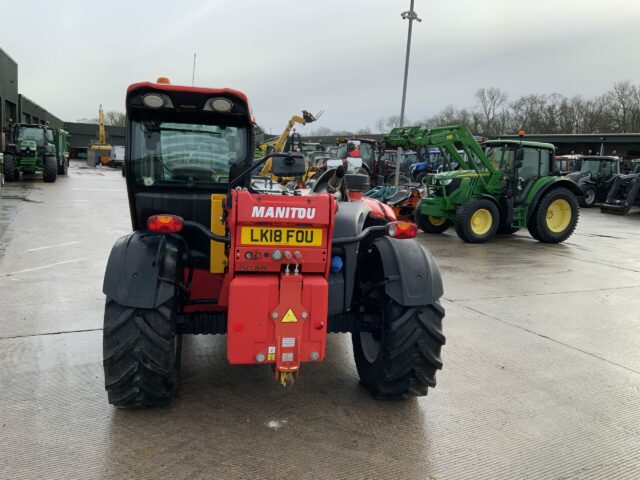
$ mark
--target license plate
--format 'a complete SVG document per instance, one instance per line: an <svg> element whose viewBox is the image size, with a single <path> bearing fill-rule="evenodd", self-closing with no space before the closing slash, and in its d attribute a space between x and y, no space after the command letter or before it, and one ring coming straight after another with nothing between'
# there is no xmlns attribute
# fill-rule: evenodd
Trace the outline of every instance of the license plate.
<svg viewBox="0 0 640 480"><path fill-rule="evenodd" d="M314 247L322 245L322 229L306 228L283 228L261 227L242 227L241 238L241 243L247 245L276 245L307 246Z"/></svg>

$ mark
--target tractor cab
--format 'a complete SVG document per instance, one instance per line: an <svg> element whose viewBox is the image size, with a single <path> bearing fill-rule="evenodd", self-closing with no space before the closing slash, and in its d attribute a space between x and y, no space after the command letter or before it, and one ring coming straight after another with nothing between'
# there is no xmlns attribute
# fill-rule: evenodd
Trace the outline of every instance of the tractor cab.
<svg viewBox="0 0 640 480"><path fill-rule="evenodd" d="M553 156L555 148L552 144L509 140L499 140L497 141L487 141L482 144L485 148L486 155L493 167L502 173L505 184L503 188L512 192L514 203L523 202L536 180L542 177L549 176L554 171Z"/></svg>
<svg viewBox="0 0 640 480"><path fill-rule="evenodd" d="M363 168L371 174L374 170L374 166L377 143L375 140L363 138L342 138L338 140L338 146L336 154L336 157L340 159L353 158L362 158L363 164Z"/></svg>
<svg viewBox="0 0 640 480"><path fill-rule="evenodd" d="M51 130L46 127L41 125L21 124L15 124L13 127L13 140L15 144L20 145L31 143L38 147L45 147L49 143L53 143L53 134Z"/></svg>
<svg viewBox="0 0 640 480"><path fill-rule="evenodd" d="M621 158L612 156L582 156L580 169L567 175L567 177L576 183L582 190L583 194L580 203L582 207L588 208L592 207L595 203L604 201L616 177L621 174Z"/></svg>
<svg viewBox="0 0 640 480"><path fill-rule="evenodd" d="M54 140L53 131L44 125L28 124L14 124L12 128L12 136L15 152L18 157L28 157L33 158L33 162L26 161L27 164L33 163L34 170L37 162L35 157L42 156L47 151L47 147L53 148L53 144Z"/></svg>

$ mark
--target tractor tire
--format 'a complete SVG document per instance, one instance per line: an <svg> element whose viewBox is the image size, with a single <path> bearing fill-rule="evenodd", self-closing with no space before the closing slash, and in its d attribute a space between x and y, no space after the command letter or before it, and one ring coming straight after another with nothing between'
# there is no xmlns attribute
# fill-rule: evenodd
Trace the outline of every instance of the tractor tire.
<svg viewBox="0 0 640 480"><path fill-rule="evenodd" d="M6 155L4 158L4 163L3 170L6 183L7 182L11 182L19 180L20 173L16 163L14 155Z"/></svg>
<svg viewBox="0 0 640 480"><path fill-rule="evenodd" d="M586 186L583 190L583 196L579 197L579 203L580 207L585 208L590 208L594 206L596 202L597 197L597 193L595 189L591 186Z"/></svg>
<svg viewBox="0 0 640 480"><path fill-rule="evenodd" d="M442 368L441 349L445 342L445 337L442 332L442 320L444 316L444 310L437 301L431 305L415 307L403 307L386 296L382 287L380 295L387 306L383 310L382 325L378 332L363 331L358 329L352 333L352 339L355 361L361 382L376 399L401 399L426 395L429 387L436 387L436 372Z"/></svg>
<svg viewBox="0 0 640 480"><path fill-rule="evenodd" d="M49 156L50 157L45 157L44 162L43 169L44 167L43 176L43 180L48 183L52 183L56 181L58 168L57 161L55 157Z"/></svg>
<svg viewBox="0 0 640 480"><path fill-rule="evenodd" d="M543 196L536 207L528 223L528 229L532 237L543 243L559 243L564 241L571 236L576 227L579 217L579 208L578 201L575 194L566 188L554 188Z"/></svg>
<svg viewBox="0 0 640 480"><path fill-rule="evenodd" d="M57 170L58 175L67 175L68 167L68 159L63 158L63 160L62 165L58 165Z"/></svg>
<svg viewBox="0 0 640 480"><path fill-rule="evenodd" d="M421 172L417 174L415 178L415 183L422 184L423 182L424 177L426 176L426 172Z"/></svg>
<svg viewBox="0 0 640 480"><path fill-rule="evenodd" d="M484 198L472 198L460 206L456 214L455 221L455 228L458 235L464 242L471 243L484 243L494 237L500 224L500 214L497 207L491 200Z"/></svg>
<svg viewBox="0 0 640 480"><path fill-rule="evenodd" d="M122 408L157 406L169 404L177 389L179 360L180 355L179 344L176 340L176 308L175 297L155 309L140 309L125 307L107 298L105 309L103 337L103 363L105 375L105 387L107 391L109 403Z"/></svg>
<svg viewBox="0 0 640 480"><path fill-rule="evenodd" d="M415 217L415 222L417 225L423 232L431 234L439 234L445 232L451 225L451 221L447 219L440 217L433 217L428 215L424 215L417 211L416 210Z"/></svg>

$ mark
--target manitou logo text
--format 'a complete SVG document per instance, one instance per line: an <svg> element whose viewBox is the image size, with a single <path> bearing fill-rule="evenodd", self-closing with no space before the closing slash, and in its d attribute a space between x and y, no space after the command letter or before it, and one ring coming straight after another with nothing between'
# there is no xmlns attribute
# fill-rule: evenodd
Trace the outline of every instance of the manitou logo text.
<svg viewBox="0 0 640 480"><path fill-rule="evenodd" d="M316 214L316 208L288 207L275 207L253 206L252 215L253 218L274 218L297 219L313 219Z"/></svg>

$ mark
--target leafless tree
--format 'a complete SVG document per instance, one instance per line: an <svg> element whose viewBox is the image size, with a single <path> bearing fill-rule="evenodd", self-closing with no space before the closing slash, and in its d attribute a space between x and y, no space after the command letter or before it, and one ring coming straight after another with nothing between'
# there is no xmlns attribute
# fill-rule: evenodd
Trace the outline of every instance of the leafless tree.
<svg viewBox="0 0 640 480"><path fill-rule="evenodd" d="M482 87L476 91L475 96L480 108L480 112L482 116L482 122L481 127L484 135L494 135L498 133L496 126L496 120L504 106L506 106L508 99L508 94L498 88L492 87L486 88Z"/></svg>
<svg viewBox="0 0 640 480"><path fill-rule="evenodd" d="M629 80L616 83L606 96L607 105L609 109L617 131L624 133L629 132L633 127L637 128L637 125L634 125L637 115L638 109L638 90Z"/></svg>
<svg viewBox="0 0 640 480"><path fill-rule="evenodd" d="M412 124L431 127L462 124L468 127L471 131L488 136L513 133L523 128L529 134L544 133L595 133L640 132L640 87L627 80L614 84L612 89L601 95L588 98L577 96L569 98L558 93L546 94L529 94L510 101L507 93L495 87L481 88L475 92L476 105L472 108L459 108L450 104L433 116L426 118ZM378 119L375 123L376 131L384 133L399 125L399 116L393 115L388 117ZM405 125L412 125L407 119Z"/></svg>
<svg viewBox="0 0 640 480"><path fill-rule="evenodd" d="M125 125L126 116L124 113L115 111L108 111L105 115L105 124L113 126L124 127Z"/></svg>

